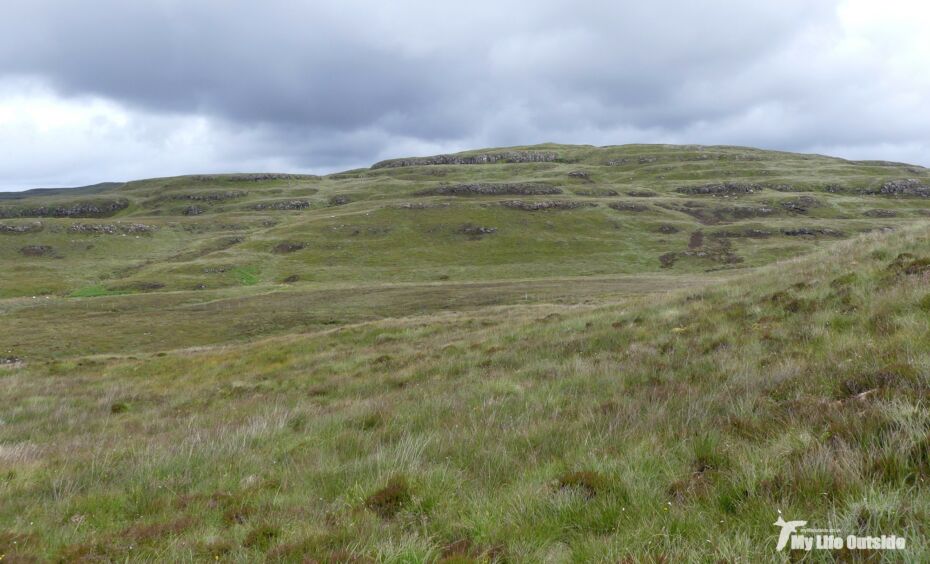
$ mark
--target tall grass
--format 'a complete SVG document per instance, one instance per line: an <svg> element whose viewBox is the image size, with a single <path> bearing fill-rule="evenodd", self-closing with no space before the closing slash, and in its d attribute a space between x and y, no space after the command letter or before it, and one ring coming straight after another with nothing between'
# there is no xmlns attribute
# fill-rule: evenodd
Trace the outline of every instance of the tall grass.
<svg viewBox="0 0 930 564"><path fill-rule="evenodd" d="M774 552L777 513L848 534L898 534L908 539L905 561L927 560L930 417L925 410L928 393L928 329L925 310L929 229L922 226L897 233L866 235L814 256L782 262L734 282L593 308L551 305L387 320L342 327L324 334L277 337L250 344L152 355L35 363L0 374L0 393L7 401L0 432L0 552L12 559L198 560L439 561L770 561L805 555ZM838 555L814 554L807 559L828 560Z"/></svg>

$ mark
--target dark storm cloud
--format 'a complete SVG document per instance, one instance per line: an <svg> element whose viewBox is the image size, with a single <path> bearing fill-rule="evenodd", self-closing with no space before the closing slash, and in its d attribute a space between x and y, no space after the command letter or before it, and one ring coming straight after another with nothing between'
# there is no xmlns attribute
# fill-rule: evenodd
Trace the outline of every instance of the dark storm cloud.
<svg viewBox="0 0 930 564"><path fill-rule="evenodd" d="M62 0L13 1L0 22L0 77L29 77L48 85L62 98L98 97L145 115L203 116L228 136L208 164L267 156L300 167L329 168L359 164L407 151L544 141L615 143L646 141L721 142L776 146L791 149L913 141L927 120L890 115L910 107L908 100L887 100L887 85L865 82L863 76L882 66L883 59L844 51L843 6L852 2L661 1L657 2L563 1L450 3L410 0L387 3L358 0L336 2L179 0L73 2Z"/></svg>
<svg viewBox="0 0 930 564"><path fill-rule="evenodd" d="M578 7L571 3L473 4L452 10L428 2L397 4L392 16L404 20L396 27L377 21L384 12L365 9L366 3L224 2L150 2L98 1L91 4L42 0L21 4L3 26L0 69L49 77L64 94L94 93L157 110L209 112L232 120L301 123L318 127L357 128L402 114L395 127L411 127L411 133L444 136L442 124L421 123L420 115L429 114L460 129L468 120L455 120L457 110L481 111L502 97L532 102L555 96L566 100L588 92L610 106L648 109L662 102L676 86L698 77L722 76L783 41L794 29L803 4L776 10L751 10L737 2L716 2L697 8L684 3L625 8L609 3ZM467 27L447 38L426 32L431 26L453 27L458 20ZM421 48L407 37L390 37L384 33L424 34ZM741 28L732 28L726 21L731 17L744 20Z"/></svg>
<svg viewBox="0 0 930 564"><path fill-rule="evenodd" d="M209 112L237 121L301 122L323 127L357 127L375 120L389 107L405 112L420 106L437 92L437 83L426 63L339 34L339 30L326 25L325 14L310 8L294 14L284 2L254 3L239 11L229 3L95 2L91 10L81 3L32 2L6 24L0 67L7 72L44 75L64 94L98 94L153 110L184 112ZM19 28L17 21L32 24Z"/></svg>

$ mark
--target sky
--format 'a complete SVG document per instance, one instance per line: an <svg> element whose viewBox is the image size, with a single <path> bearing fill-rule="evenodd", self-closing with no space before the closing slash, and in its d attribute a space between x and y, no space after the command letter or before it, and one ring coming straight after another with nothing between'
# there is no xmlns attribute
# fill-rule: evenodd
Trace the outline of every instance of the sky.
<svg viewBox="0 0 930 564"><path fill-rule="evenodd" d="M194 173L263 171L325 173L365 166L385 158L547 142L610 145L630 143L728 144L930 165L930 32L930 3L913 0L649 0L474 0L454 3L441 0L145 0L4 0L0 31L0 190L66 186Z"/></svg>

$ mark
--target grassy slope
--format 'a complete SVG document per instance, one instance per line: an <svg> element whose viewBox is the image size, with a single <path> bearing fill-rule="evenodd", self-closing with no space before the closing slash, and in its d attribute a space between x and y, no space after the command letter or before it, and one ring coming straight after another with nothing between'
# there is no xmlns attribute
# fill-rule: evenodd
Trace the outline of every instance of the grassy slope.
<svg viewBox="0 0 930 564"><path fill-rule="evenodd" d="M930 178L928 171L905 166L866 166L836 159L733 148L690 148L658 146L629 146L599 149L574 146L554 146L563 162L375 169L331 176L253 182L233 177L184 177L133 182L86 198L125 198L131 206L115 215L114 221L136 221L159 228L153 235L105 236L69 233L72 220L45 219L42 233L2 238L0 258L14 266L0 273L0 296L67 294L100 285L120 289L143 283L163 284L167 289L188 291L201 285L209 289L244 285L243 269L251 269L259 285L274 284L293 274L308 282L475 280L627 273L656 270L660 254L684 250L690 232L705 227L693 217L661 206L698 202L707 206L775 204L774 214L742 223L780 228L801 225L833 228L850 234L897 221L863 216L867 208L891 208L901 213L898 221L912 219L928 206L921 200L897 200L826 193L822 188L835 183L853 189L900 178ZM548 182L565 190L566 195L528 199L582 199L600 206L566 212L530 213L492 205L512 197L475 198L419 197L414 193L446 182ZM749 265L759 265L809 249L812 242L777 235L766 240L734 240L735 252ZM686 196L673 192L679 186L722 181L788 184L801 192L795 194L769 190L724 201L705 196ZM823 204L802 215L784 212L777 204L804 194L813 195ZM255 204L305 199L312 208L300 211L253 210ZM18 255L21 244L51 245L54 254L27 261ZM59 193L3 204L9 207L65 201L77 197ZM497 228L496 233L474 241L458 231L464 223ZM721 266L710 260L684 260L675 269L694 272ZM618 212L605 206L621 200L647 205L646 212ZM283 256L270 251L283 240L305 243L306 248ZM189 200L184 197L228 193L237 197L215 201ZM577 196L572 192L614 190L619 196L601 197ZM451 205L417 210L397 208L411 202ZM676 234L656 234L657 226L670 223L682 230ZM627 191L655 191L657 198L630 198ZM334 195L351 198L349 205L334 207L328 204ZM204 209L203 215L184 216L181 212L191 205ZM590 180L566 176L572 170L588 171Z"/></svg>
<svg viewBox="0 0 930 564"><path fill-rule="evenodd" d="M0 553L10 557L178 560L197 558L298 560L307 554L340 562L348 555L390 561L419 561L462 553L477 558L519 561L651 559L766 560L773 558L775 510L819 527L907 536L913 562L928 559L930 420L925 411L928 388L926 263L900 253L926 257L930 230L922 223L890 234L865 235L798 259L777 263L724 284L696 273L712 264L678 264L661 278L667 289L687 279L692 288L668 295L624 298L628 290L648 289L656 279L631 277L625 285L533 280L491 285L441 283L361 287L357 280L264 287L264 280L253 286L87 298L10 299L3 302L5 338L28 352L25 365L0 368L0 396L9 407L0 417ZM868 205L895 207L913 222L922 201L868 198ZM864 199L816 192L846 214L861 214ZM57 314L77 321L57 321L95 329L76 339L50 329ZM328 218L313 211L288 213L296 229ZM162 353L178 346L236 341L246 336L252 343ZM819 222L877 226L883 221L815 218ZM308 311L339 316L335 323L307 322ZM140 243L160 246L168 228ZM861 167L824 158L823 167ZM599 208L544 216L614 212ZM413 255L410 272L430 268ZM508 271L529 280L531 271L520 266ZM268 236L255 231L244 248ZM816 248L821 240L803 240L802 249ZM776 221L812 222L811 218L784 217ZM349 213L357 202L326 214ZM431 174L421 168L394 174Z"/></svg>
<svg viewBox="0 0 930 564"><path fill-rule="evenodd" d="M2 436L4 550L19 554L173 560L216 555L235 560L349 553L392 561L437 558L451 545L523 562L565 556L580 560L724 558L757 561L773 556L775 511L846 531L907 535L913 562L928 558L930 418L927 413L927 261L895 260L903 252L925 257L930 233L924 226L898 234L869 236L817 255L768 268L732 285L592 310L549 306L488 310L479 315L451 313L359 325L310 336L277 338L246 346L131 358L76 360L20 369L1 378L2 394L14 407L3 416ZM365 507L373 494L399 475L410 489L380 505L384 517ZM558 487L571 472L584 472L580 487Z"/></svg>
<svg viewBox="0 0 930 564"><path fill-rule="evenodd" d="M832 158L739 148L644 145L600 147L545 145L519 149L555 151L560 161L548 163L439 166L367 169L327 176L260 179L236 175L156 179L6 199L0 202L0 215L13 210L82 202L125 201L129 206L107 218L21 218L0 220L0 308L10 331L0 331L0 350L25 359L112 351L112 332L125 336L135 350L216 344L243 338L320 329L350 321L431 311L474 300L473 282L490 283L502 289L480 300L480 305L542 303L571 298L575 290L587 300L610 299L637 283L642 274L659 275L671 285L692 283L714 272L726 274L798 255L859 232L909 224L930 212L930 199L858 195L856 191L892 180L916 178L930 184L930 170L905 165L850 162ZM540 182L563 188L564 194L553 196L418 197L421 190L463 182ZM345 301L383 303L370 290L386 284L420 285L424 304L407 299L403 308L364 308L356 313ZM727 197L679 194L675 188L715 182L755 182L771 187L754 193ZM530 212L502 207L501 200L581 200L598 206L564 211ZM66 318L100 336L81 334L70 344L50 335L48 320ZM772 209L761 216L706 223L715 211L731 207ZM552 279L575 278L567 292L533 291L535 283L552 288ZM254 209L260 205L306 200L309 208L297 210ZM780 205L806 196L817 201L803 213L789 211ZM837 235L787 236L784 229L831 229ZM461 232L465 225L494 228L496 232L478 237ZM13 234L3 229L39 222L41 231ZM617 211L607 206L624 202L646 206L646 211ZM237 311L253 312L235 328L229 326L229 313ZM115 234L74 231L80 225L108 226ZM23 256L24 247L50 247L42 256ZM688 250L695 231L704 234L703 247ZM763 238L728 236L750 230L768 232ZM618 279L615 289L604 283L588 284L594 277ZM281 243L304 245L293 252L274 252ZM866 211L888 209L895 217L867 216ZM675 255L674 265L663 269L660 256ZM148 226L146 232L125 232L133 224ZM201 208L201 215L183 215L190 206ZM333 206L335 197L348 197L349 204ZM588 172L588 179L569 176L572 171ZM629 196L643 191L656 194L650 198ZM787 184L795 193L772 189Z"/></svg>

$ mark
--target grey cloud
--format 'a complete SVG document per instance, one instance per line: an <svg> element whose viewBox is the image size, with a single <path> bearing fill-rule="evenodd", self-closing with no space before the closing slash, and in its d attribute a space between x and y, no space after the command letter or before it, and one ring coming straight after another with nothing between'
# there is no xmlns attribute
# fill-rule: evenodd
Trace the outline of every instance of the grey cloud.
<svg viewBox="0 0 930 564"><path fill-rule="evenodd" d="M698 3L675 0L652 2L569 1L440 3L423 0L329 2L182 0L68 2L63 0L14 0L0 23L0 77L31 76L46 82L62 97L98 96L142 113L207 117L221 130L241 132L242 144L226 146L224 158L266 157L300 167L333 168L367 162L411 148L458 148L481 144L608 140L613 143L676 139L692 142L731 142L794 149L916 142L930 121L929 115L905 117L909 102L888 100L889 85L864 79L869 73L882 73L883 57L868 60L828 53L842 39L839 2L718 0ZM924 86L902 85L921 94Z"/></svg>

